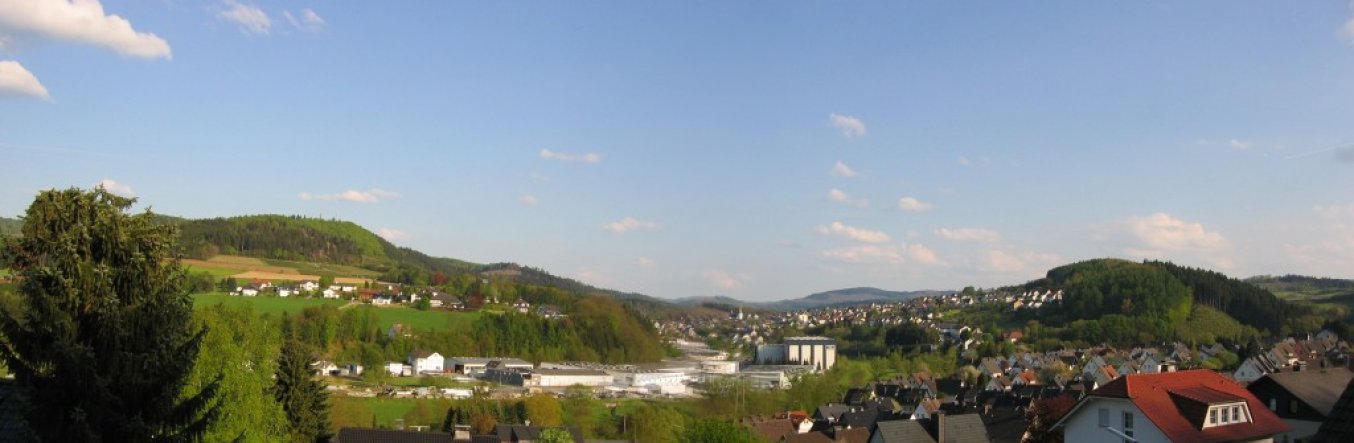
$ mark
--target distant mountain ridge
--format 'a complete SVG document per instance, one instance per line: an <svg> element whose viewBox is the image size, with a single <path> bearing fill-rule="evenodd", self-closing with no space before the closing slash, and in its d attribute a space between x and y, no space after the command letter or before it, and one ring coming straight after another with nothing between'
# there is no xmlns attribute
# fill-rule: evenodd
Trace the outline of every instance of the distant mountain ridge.
<svg viewBox="0 0 1354 443"><path fill-rule="evenodd" d="M842 307L877 303L905 301L920 297L942 295L954 292L937 290L893 291L870 287L855 287L819 292L800 298L766 302L753 302L740 300L725 296L688 297L674 300L675 303L687 306L716 305L724 305L732 307L743 307L771 311L789 311L811 309L825 307Z"/></svg>

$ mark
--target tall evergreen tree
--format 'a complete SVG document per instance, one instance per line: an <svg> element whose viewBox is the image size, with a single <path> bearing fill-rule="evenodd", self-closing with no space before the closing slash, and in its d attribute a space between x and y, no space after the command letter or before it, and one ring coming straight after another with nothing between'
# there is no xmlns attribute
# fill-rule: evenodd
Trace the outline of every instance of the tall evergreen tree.
<svg viewBox="0 0 1354 443"><path fill-rule="evenodd" d="M305 344L290 338L284 345L279 360L276 382L273 389L274 394L286 413L291 425L293 442L304 442L327 441L329 428L327 396L321 383L314 379L311 368L311 353Z"/></svg>
<svg viewBox="0 0 1354 443"><path fill-rule="evenodd" d="M117 196L101 188L89 192L76 189L41 192L26 212L21 237L8 240L4 248L19 283L22 305L0 316L1 345L6 363L29 398L28 426L38 439L49 441L197 441L218 413L214 398L218 383L209 383L191 396L182 394L206 329L193 327L191 300L184 286L185 272L171 254L176 234L172 226L154 224L150 212L133 216L124 213L135 200Z"/></svg>

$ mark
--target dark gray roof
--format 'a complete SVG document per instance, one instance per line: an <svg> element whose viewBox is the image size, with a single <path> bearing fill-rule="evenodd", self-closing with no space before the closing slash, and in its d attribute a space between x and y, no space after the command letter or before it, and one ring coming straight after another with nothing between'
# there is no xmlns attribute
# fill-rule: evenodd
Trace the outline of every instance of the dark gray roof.
<svg viewBox="0 0 1354 443"><path fill-rule="evenodd" d="M1267 374L1266 377L1313 408L1324 416L1329 416L1336 402L1344 389L1354 378L1354 373L1345 368L1333 368L1322 370L1306 370L1299 372L1283 372Z"/></svg>
<svg viewBox="0 0 1354 443"><path fill-rule="evenodd" d="M944 416L944 431L945 429L944 441L939 443L987 443L991 441L980 415L976 414L960 414L962 415Z"/></svg>
<svg viewBox="0 0 1354 443"><path fill-rule="evenodd" d="M1320 427L1318 432L1311 441L1322 443L1328 443L1354 441L1354 381L1351 381L1344 389L1341 396Z"/></svg>
<svg viewBox="0 0 1354 443"><path fill-rule="evenodd" d="M350 428L342 428L331 441L335 443L450 443L455 441L450 433L432 432L424 432L378 429Z"/></svg>
<svg viewBox="0 0 1354 443"><path fill-rule="evenodd" d="M874 432L876 433L871 436L871 441L879 441L885 443L936 443L936 441L919 422L912 420L896 420L888 421L878 422ZM877 440L875 436L879 437Z"/></svg>

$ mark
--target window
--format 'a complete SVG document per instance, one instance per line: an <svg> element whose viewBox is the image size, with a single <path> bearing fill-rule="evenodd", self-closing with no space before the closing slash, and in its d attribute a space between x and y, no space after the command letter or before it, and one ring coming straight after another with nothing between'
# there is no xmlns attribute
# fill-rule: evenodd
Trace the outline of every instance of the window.
<svg viewBox="0 0 1354 443"><path fill-rule="evenodd" d="M1290 411L1290 413L1296 414L1298 411L1298 402L1294 399L1289 401Z"/></svg>
<svg viewBox="0 0 1354 443"><path fill-rule="evenodd" d="M1211 409L1210 411L1209 424L1215 425L1218 424L1218 410L1216 409Z"/></svg>
<svg viewBox="0 0 1354 443"><path fill-rule="evenodd" d="M1108 408L1100 408L1098 411L1098 417L1099 427L1109 427L1109 418L1110 416Z"/></svg>
<svg viewBox="0 0 1354 443"><path fill-rule="evenodd" d="M1233 406L1231 409L1231 421L1236 422L1240 421L1240 406Z"/></svg>
<svg viewBox="0 0 1354 443"><path fill-rule="evenodd" d="M1270 398L1269 403L1269 408L1273 411L1277 411L1277 398Z"/></svg>
<svg viewBox="0 0 1354 443"><path fill-rule="evenodd" d="M1123 412L1123 427L1125 431L1130 430L1134 427L1134 417L1133 413L1129 412Z"/></svg>

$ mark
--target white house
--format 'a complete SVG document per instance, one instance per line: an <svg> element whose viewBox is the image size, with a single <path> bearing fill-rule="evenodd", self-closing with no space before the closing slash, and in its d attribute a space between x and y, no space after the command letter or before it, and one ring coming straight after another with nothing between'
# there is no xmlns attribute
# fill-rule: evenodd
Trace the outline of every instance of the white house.
<svg viewBox="0 0 1354 443"><path fill-rule="evenodd" d="M319 284L314 281L305 281L299 284L300 289L308 292L317 290L319 288Z"/></svg>
<svg viewBox="0 0 1354 443"><path fill-rule="evenodd" d="M297 293L296 289L291 287L277 287L277 293L279 297L288 297L292 295L296 295Z"/></svg>
<svg viewBox="0 0 1354 443"><path fill-rule="evenodd" d="M322 293L322 297L326 299L335 299L339 298L339 292L331 288L326 288Z"/></svg>
<svg viewBox="0 0 1354 443"><path fill-rule="evenodd" d="M392 305L392 298L388 296L384 295L379 295L372 298L372 305Z"/></svg>
<svg viewBox="0 0 1354 443"><path fill-rule="evenodd" d="M1094 441L1179 442L1208 441L1273 441L1274 436L1289 431L1289 426L1264 407L1256 397L1238 384L1209 369L1188 371L1125 375L1091 392L1054 426L1063 429L1066 442Z"/></svg>
<svg viewBox="0 0 1354 443"><path fill-rule="evenodd" d="M259 290L254 287L243 287L241 288L237 288L238 293L243 296L248 296L250 297L259 295Z"/></svg>
<svg viewBox="0 0 1354 443"><path fill-rule="evenodd" d="M385 369L393 376L407 376L412 375L412 369L411 367L399 362L389 362L385 365Z"/></svg>
<svg viewBox="0 0 1354 443"><path fill-rule="evenodd" d="M431 352L424 350L414 350L409 357L408 362L413 368L414 374L437 373L442 373L444 366L444 357L436 352Z"/></svg>

